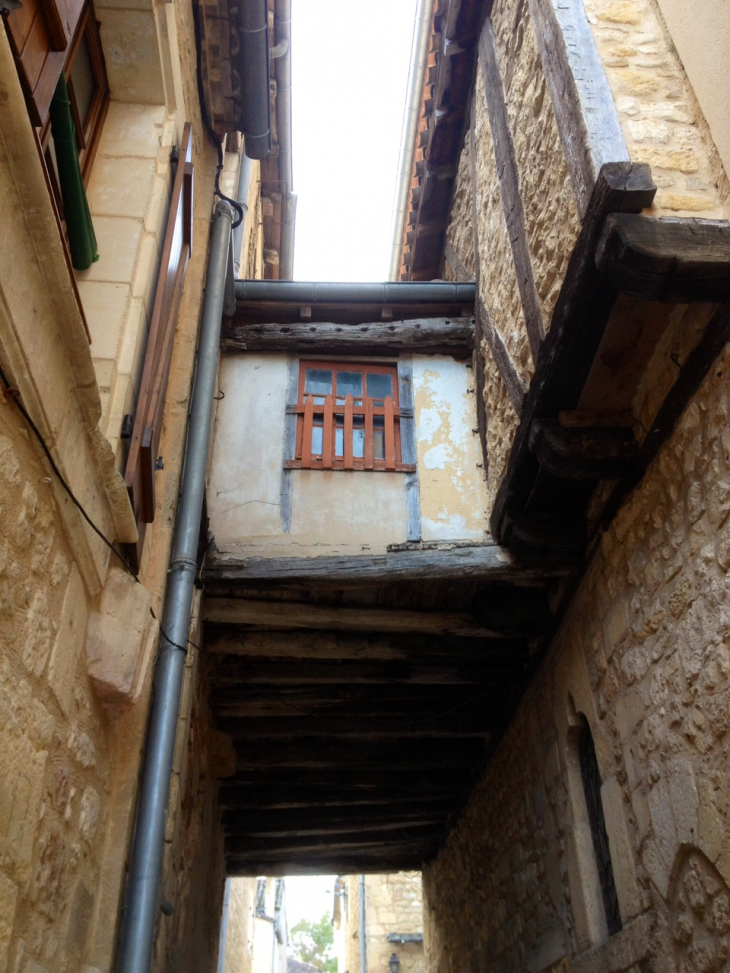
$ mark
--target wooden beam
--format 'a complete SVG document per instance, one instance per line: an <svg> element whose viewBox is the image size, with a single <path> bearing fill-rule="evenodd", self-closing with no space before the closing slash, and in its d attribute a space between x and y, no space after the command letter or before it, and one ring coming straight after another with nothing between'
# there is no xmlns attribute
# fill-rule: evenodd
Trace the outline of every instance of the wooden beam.
<svg viewBox="0 0 730 973"><path fill-rule="evenodd" d="M636 463L639 449L632 429L623 427L613 428L601 427L597 428L563 427L556 420L535 420L532 424L529 436L529 446L543 469L561 479L590 480L602 480L617 479L631 472Z"/></svg>
<svg viewBox="0 0 730 973"><path fill-rule="evenodd" d="M366 354L391 355L406 351L452 354L462 357L470 355L474 345L474 323L470 317L385 320L350 324L326 322L233 324L224 330L221 343L224 351L278 351L344 354Z"/></svg>
<svg viewBox="0 0 730 973"><path fill-rule="evenodd" d="M460 724L478 727L493 726L497 715L502 712L505 692L504 680L488 687L460 686L379 686L376 691L366 686L294 686L268 691L260 687L235 685L213 690L211 705L218 719L243 720L254 718L298 718L302 724L311 723L310 732L327 732L328 723L339 723L349 717L374 723L385 719L390 727L420 725L427 722L439 727L441 720L452 713Z"/></svg>
<svg viewBox="0 0 730 973"><path fill-rule="evenodd" d="M382 685L483 685L521 672L521 661L517 659L486 659L479 663L454 664L442 663L419 665L409 662L318 660L300 659L289 661L276 657L254 661L234 655L217 666L211 674L209 682L214 688L239 683L249 686L365 685L375 687Z"/></svg>
<svg viewBox="0 0 730 973"><path fill-rule="evenodd" d="M687 219L657 219L635 214L613 214L607 218L597 249L596 258L597 267L606 273L617 289L640 300L681 303L725 301L730 298L730 223L726 221Z"/></svg>
<svg viewBox="0 0 730 973"><path fill-rule="evenodd" d="M391 831L407 825L442 825L450 806L445 803L422 806L416 802L374 808L368 807L356 808L345 806L330 810L328 814L322 815L321 810L315 809L310 816L301 810L255 811L239 812L227 809L223 817L223 834L238 837L278 837L333 834L350 831L355 827L376 831Z"/></svg>
<svg viewBox="0 0 730 973"><path fill-rule="evenodd" d="M322 773L335 766L346 770L336 770L340 784L351 778L352 783L365 782L361 777L364 768L381 772L385 766L388 774L395 771L407 773L444 770L467 769L484 754L484 736L467 737L456 750L452 738L433 736L420 740L394 740L394 734L384 738L363 740L333 736L300 736L292 740L257 738L254 746L244 724L240 725L231 720L225 726L237 751L236 768L236 781L247 780L262 783L276 783L284 768L295 768L301 780L309 776L312 784L324 779Z"/></svg>
<svg viewBox="0 0 730 973"><path fill-rule="evenodd" d="M245 799L249 793L260 787L267 788L285 785L290 795L297 792L319 787L321 796L327 796L331 793L348 791L362 795L390 797L394 794L433 793L451 792L465 785L472 775L469 766L391 767L386 763L376 766L359 765L350 767L346 762L325 768L319 767L283 767L277 776L276 768L269 767L237 770L234 777L225 779L226 805L234 807L238 799Z"/></svg>
<svg viewBox="0 0 730 973"><path fill-rule="evenodd" d="M511 449L506 473L499 488L491 518L493 536L502 542L509 542L510 520L523 513L540 465L529 447L529 433L533 420L557 418L560 411L576 408L617 295L616 289L594 264L597 246L607 216L613 212L638 212L651 205L656 189L651 179L649 167L643 164L619 163L603 166L597 179L578 239L574 248L555 308L552 321L524 407L521 420Z"/></svg>
<svg viewBox="0 0 730 973"><path fill-rule="evenodd" d="M413 635L396 635L334 632L330 630L288 631L252 631L243 625L229 625L211 622L206 625L205 652L248 657L275 657L280 659L335 660L405 660L422 663L439 662L445 663L518 660L521 664L528 658L527 645L523 639L509 638L475 639L471 638Z"/></svg>
<svg viewBox="0 0 730 973"><path fill-rule="evenodd" d="M613 96L585 13L584 0L529 0L529 7L534 26L543 67L554 110L580 217L586 216L599 172L605 164L629 162L629 156Z"/></svg>
<svg viewBox="0 0 730 973"><path fill-rule="evenodd" d="M481 331L487 341L499 373L515 411L519 415L522 409L527 392L527 386L521 378L498 331L493 326L489 312L482 298L478 296L477 303L477 318L481 324Z"/></svg>
<svg viewBox="0 0 730 973"><path fill-rule="evenodd" d="M486 100L503 211L512 253L516 276L533 364L537 362L545 330L540 303L535 284L527 236L525 216L520 192L518 172L513 143L510 131L501 73L497 59L496 42L491 17L486 17L479 43L479 61Z"/></svg>
<svg viewBox="0 0 730 973"><path fill-rule="evenodd" d="M411 782L398 779L391 780L389 785L378 789L361 785L332 785L325 790L318 782L308 785L300 784L295 787L285 786L283 780L271 785L249 785L245 787L233 787L226 781L222 781L219 793L219 806L224 809L266 808L299 809L308 808L318 805L323 809L332 805L377 805L386 806L393 802L414 799L421 801L432 800L456 799L468 783L468 778L455 782L451 780L446 782L430 779L425 774L420 780Z"/></svg>
<svg viewBox="0 0 730 973"><path fill-rule="evenodd" d="M444 246L444 256L456 280L462 282L469 282L474 281L474 276L469 272L459 256L450 240L446 239Z"/></svg>
<svg viewBox="0 0 730 973"><path fill-rule="evenodd" d="M271 708L278 710L278 715L243 716L239 693L237 699L232 695L224 701L226 709L220 708L219 719L228 727L237 720L245 719L245 732L249 738L290 739L305 735L331 735L340 739L367 740L388 735L393 739L425 740L435 736L457 741L482 735L485 739L495 732L506 715L506 703L503 698L495 700L490 707L457 703L453 711L448 713L434 705L428 710L422 708L416 713L403 715L399 713L396 718L383 710L347 715L342 706L336 714L326 712L326 703L315 713L297 713L281 705ZM515 693L506 689L501 696L509 699Z"/></svg>
<svg viewBox="0 0 730 973"><path fill-rule="evenodd" d="M334 631L377 632L454 635L477 638L499 637L499 633L479 627L468 612L436 613L374 609L348 608L299 602L257 601L235 598L218 598L209 596L204 599L202 613L204 621L263 626L273 629L330 629Z"/></svg>
<svg viewBox="0 0 730 973"><path fill-rule="evenodd" d="M268 583L311 586L321 584L331 587L379 587L396 583L432 580L458 580L477 579L485 582L525 584L541 583L547 577L568 573L566 565L554 560L521 561L504 548L490 542L480 545L444 547L440 549L423 549L403 550L374 555L370 554L314 557L235 557L222 553L207 559L203 571L204 584L236 584Z"/></svg>
<svg viewBox="0 0 730 973"><path fill-rule="evenodd" d="M271 877L301 875L344 874L379 874L398 871L419 871L426 857L419 851L402 852L400 848L392 848L381 854L365 856L365 854L329 856L321 855L314 857L297 856L288 861L274 862L250 858L240 861L234 857L226 856L226 873L232 877L256 877L264 874Z"/></svg>
<svg viewBox="0 0 730 973"><path fill-rule="evenodd" d="M653 422L650 431L641 445L639 456L631 474L625 477L617 486L602 512L601 524L605 531L626 498L640 482L648 466L657 456L664 443L670 438L680 418L730 339L730 302L726 302L714 315L696 346L692 349L683 365L676 380ZM719 370L717 377L723 377Z"/></svg>
<svg viewBox="0 0 730 973"><path fill-rule="evenodd" d="M305 853L324 848L329 853L341 850L356 851L363 846L373 848L383 844L411 844L416 842L429 844L443 831L440 823L427 822L422 824L414 824L402 826L389 833L384 833L381 829L367 830L355 828L347 832L341 832L331 835L306 834L302 835L291 835L275 840L270 837L248 837L227 836L225 841L226 853L239 858L255 856L270 857L275 860L296 853Z"/></svg>

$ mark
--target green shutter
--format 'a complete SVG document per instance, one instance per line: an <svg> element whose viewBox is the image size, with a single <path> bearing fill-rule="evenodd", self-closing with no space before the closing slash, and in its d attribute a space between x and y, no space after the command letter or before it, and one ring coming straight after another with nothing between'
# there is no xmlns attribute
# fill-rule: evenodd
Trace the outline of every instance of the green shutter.
<svg viewBox="0 0 730 973"><path fill-rule="evenodd" d="M72 265L77 270L87 270L91 264L99 259L96 240L79 161L75 129L71 115L69 99L65 76L62 71L50 106L51 132L54 140L57 168Z"/></svg>

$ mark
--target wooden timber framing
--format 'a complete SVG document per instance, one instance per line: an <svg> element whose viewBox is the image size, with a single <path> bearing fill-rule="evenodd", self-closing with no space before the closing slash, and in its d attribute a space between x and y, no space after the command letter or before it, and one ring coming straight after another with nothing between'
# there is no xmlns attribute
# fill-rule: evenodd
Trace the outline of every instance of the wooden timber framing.
<svg viewBox="0 0 730 973"><path fill-rule="evenodd" d="M528 0L542 61L580 217L586 217L598 175L604 164L628 162L629 156L612 93L585 13L584 0Z"/></svg>
<svg viewBox="0 0 730 973"><path fill-rule="evenodd" d="M446 239L444 246L444 256L454 276L457 281L470 282L475 280L474 276L469 272L459 256L450 240Z"/></svg>
<svg viewBox="0 0 730 973"><path fill-rule="evenodd" d="M492 661L499 668L505 663L524 665L528 658L527 643L521 639L509 637L491 638L450 637L446 640L440 635L349 633L312 629L297 631L253 631L244 624L209 622L206 626L206 651L223 655L285 660L289 659L375 661L404 661L425 664L444 662L464 664Z"/></svg>
<svg viewBox="0 0 730 973"><path fill-rule="evenodd" d="M558 560L544 561L521 561L498 544L488 543L479 546L449 548L445 543L442 549L419 549L372 555L264 558L260 557L234 557L220 554L208 558L202 572L205 585L231 582L248 584L252 582L311 586L321 584L340 587L349 586L362 587L370 585L380 586L397 582L457 578L461 580L475 578L491 583L515 583L520 584L541 583L546 577L564 575L569 568Z"/></svg>
<svg viewBox="0 0 730 973"><path fill-rule="evenodd" d="M545 335L545 329L534 277L527 236L524 211L519 184L519 179L512 138L510 131L502 78L497 58L496 42L491 18L487 17L483 26L479 43L479 62L489 118L496 166L500 187L500 195L512 253L528 339L533 362L537 363L540 347Z"/></svg>
<svg viewBox="0 0 730 973"><path fill-rule="evenodd" d="M349 608L307 603L207 597L203 604L203 618L208 621L283 629L292 628L330 629L334 631L375 632L457 635L478 638L492 638L501 634L477 625L470 614L465 612L428 612Z"/></svg>
<svg viewBox="0 0 730 973"><path fill-rule="evenodd" d="M476 140L475 103L472 97L470 116L469 140L470 192L471 196L472 238L475 272L475 290L476 294L474 311L475 321L475 346L474 359L475 385L477 400L477 420L482 450L483 467L486 478L489 468L488 435L488 417L486 409L485 393L486 385L485 359L482 349L482 341L485 337L485 321L480 309L479 300L481 273L478 228L477 194Z"/></svg>
<svg viewBox="0 0 730 973"><path fill-rule="evenodd" d="M519 375L501 336L491 321L491 317L483 300L480 295L477 300L477 317L481 324L481 330L488 344L499 373L515 411L519 415L522 409L527 391L527 386Z"/></svg>
<svg viewBox="0 0 730 973"><path fill-rule="evenodd" d="M406 351L450 355L462 359L470 357L474 346L474 320L469 317L451 318L424 318L362 322L348 324L332 322L232 324L224 330L222 341L222 351L286 351L304 353L390 356Z"/></svg>
<svg viewBox="0 0 730 973"><path fill-rule="evenodd" d="M632 214L613 214L607 219L597 247L596 262L599 269L604 271L617 289L640 300L682 303L724 301L730 299L730 222L698 219L666 218L658 219Z"/></svg>
<svg viewBox="0 0 730 973"><path fill-rule="evenodd" d="M651 205L656 191L648 166L644 164L611 163L603 166L598 176L555 308L550 329L542 347L540 358L522 412L521 420L510 453L507 470L497 494L491 520L492 534L499 542L508 544L512 521L524 512L539 469L539 463L528 445L532 420L557 418L559 412L576 408L618 292L614 285L596 266L595 257L607 215L616 212L638 213Z"/></svg>

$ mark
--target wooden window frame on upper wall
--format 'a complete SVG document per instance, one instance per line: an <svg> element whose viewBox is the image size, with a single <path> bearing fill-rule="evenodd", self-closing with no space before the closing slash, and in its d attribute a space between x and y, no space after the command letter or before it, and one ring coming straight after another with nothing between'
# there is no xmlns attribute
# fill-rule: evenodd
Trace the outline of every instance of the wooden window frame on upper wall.
<svg viewBox="0 0 730 973"><path fill-rule="evenodd" d="M99 144L110 100L108 83L98 26L91 4L87 2L83 8L76 31L68 49L68 56L63 68L65 74L71 106L71 112L76 134L77 147L84 185L88 187L93 163ZM73 66L84 38L87 44L90 64L95 84L94 92L85 120L81 119L78 100L73 83ZM48 115L38 131L39 142L49 182L60 219L65 228L63 204L52 156L50 118Z"/></svg>
<svg viewBox="0 0 730 973"><path fill-rule="evenodd" d="M296 449L295 458L285 460L285 469L331 470L410 473L416 470L415 464L402 462L401 419L406 415L400 409L398 363L336 360L306 360L299 361L299 371L297 403L287 409L297 416ZM332 371L332 394L306 393L306 370ZM363 376L362 395L337 395L337 377L339 373L359 373ZM391 375L392 395L381 399L367 395L367 375ZM313 430L322 428L321 452L313 452ZM362 456L356 456L354 432L362 428ZM382 429L382 450L377 450L376 439L377 429ZM341 453L337 450L338 430L342 430Z"/></svg>

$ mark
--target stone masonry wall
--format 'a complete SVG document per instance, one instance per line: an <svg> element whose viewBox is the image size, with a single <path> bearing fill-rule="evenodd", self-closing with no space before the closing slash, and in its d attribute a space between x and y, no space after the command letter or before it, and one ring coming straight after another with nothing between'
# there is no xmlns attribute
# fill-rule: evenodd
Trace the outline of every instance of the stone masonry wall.
<svg viewBox="0 0 730 973"><path fill-rule="evenodd" d="M704 218L727 218L730 213L730 187L703 116L654 0L585 0L586 12L614 97L624 135L632 161L649 163L658 190L651 216L696 216Z"/></svg>
<svg viewBox="0 0 730 973"><path fill-rule="evenodd" d="M386 874L370 874L365 876L366 959L368 973L389 973L389 960L394 951L400 962L400 973L425 973L423 946L419 943L394 943L387 940L388 933L422 933L423 925L421 873L416 872L399 872ZM359 875L345 877L348 909L345 918L345 969L338 973L361 973Z"/></svg>
<svg viewBox="0 0 730 973"><path fill-rule="evenodd" d="M549 653L444 850L424 872L428 969L444 973L469 968L487 973L509 969L595 971L643 970L720 972L727 960L730 923L730 787L727 773L730 708L730 598L726 576L730 566L730 392L727 381L730 352L718 361L644 480L617 517L590 566ZM601 913L574 736L583 716L592 730L602 781L601 791L624 930L608 939Z"/></svg>
<svg viewBox="0 0 730 973"><path fill-rule="evenodd" d="M552 105L537 48L537 40L527 4L506 0L494 4L492 17L509 124L515 150L530 258L545 329L549 328L552 312L579 227L577 212ZM477 69L474 107L477 199L476 206L479 228L480 294L496 331L501 337L522 380L528 385L534 370L526 330L509 235L505 218L480 65ZM485 340L481 348L487 378L484 392L488 423L487 445L489 460L487 485L489 506L494 502L518 419ZM475 273L469 137L460 160L448 237L466 268Z"/></svg>
<svg viewBox="0 0 730 973"><path fill-rule="evenodd" d="M84 586L70 553L45 466L41 463L24 421L10 401L0 398L0 646L0 898L0 970L77 970L84 955L103 849L104 803L110 788L109 724L87 676L84 646L89 610Z"/></svg>

